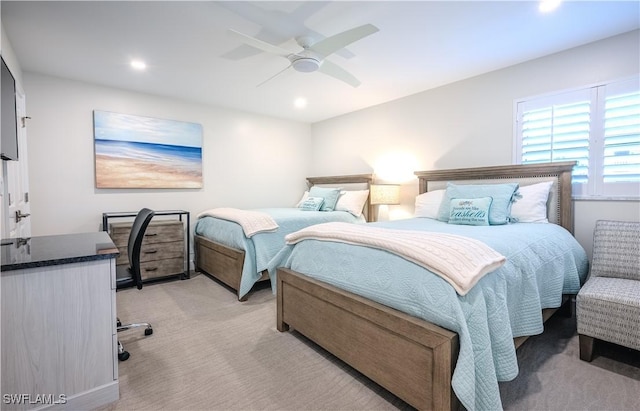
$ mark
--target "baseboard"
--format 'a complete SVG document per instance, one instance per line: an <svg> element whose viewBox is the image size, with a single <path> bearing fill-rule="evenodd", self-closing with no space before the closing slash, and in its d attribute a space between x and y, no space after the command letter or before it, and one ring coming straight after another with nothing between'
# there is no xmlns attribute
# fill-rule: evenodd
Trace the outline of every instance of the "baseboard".
<svg viewBox="0 0 640 411"><path fill-rule="evenodd" d="M119 383L117 380L112 382L95 388L72 396L66 397L63 403L47 405L37 408L37 410L90 410L98 408L118 400L119 398Z"/></svg>

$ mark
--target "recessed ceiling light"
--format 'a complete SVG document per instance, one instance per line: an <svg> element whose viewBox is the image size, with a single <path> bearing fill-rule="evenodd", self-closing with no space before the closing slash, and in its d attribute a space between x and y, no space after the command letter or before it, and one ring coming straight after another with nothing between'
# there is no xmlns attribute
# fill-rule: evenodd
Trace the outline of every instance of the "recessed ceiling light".
<svg viewBox="0 0 640 411"><path fill-rule="evenodd" d="M299 97L294 100L294 106L299 109L305 108L307 105L307 101L306 99L302 97Z"/></svg>
<svg viewBox="0 0 640 411"><path fill-rule="evenodd" d="M133 69L141 71L146 69L146 63L140 60L132 60L130 64Z"/></svg>
<svg viewBox="0 0 640 411"><path fill-rule="evenodd" d="M562 0L541 0L539 6L539 11L544 12L550 12L558 8Z"/></svg>

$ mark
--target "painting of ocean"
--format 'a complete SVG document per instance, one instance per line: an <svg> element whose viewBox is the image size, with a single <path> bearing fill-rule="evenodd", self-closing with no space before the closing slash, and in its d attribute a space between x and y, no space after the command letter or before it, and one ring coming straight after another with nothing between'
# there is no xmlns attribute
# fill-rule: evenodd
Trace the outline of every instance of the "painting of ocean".
<svg viewBox="0 0 640 411"><path fill-rule="evenodd" d="M202 128L200 124L170 120L166 120L101 111L94 111L94 133L96 176L96 188L202 188Z"/></svg>

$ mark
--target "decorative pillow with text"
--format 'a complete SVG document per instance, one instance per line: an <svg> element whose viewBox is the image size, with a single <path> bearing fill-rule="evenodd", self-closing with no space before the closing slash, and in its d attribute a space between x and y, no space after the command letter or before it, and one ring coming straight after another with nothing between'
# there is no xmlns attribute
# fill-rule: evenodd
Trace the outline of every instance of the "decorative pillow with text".
<svg viewBox="0 0 640 411"><path fill-rule="evenodd" d="M319 211L324 203L324 198L320 197L309 197L305 200L304 200L299 208L305 211Z"/></svg>
<svg viewBox="0 0 640 411"><path fill-rule="evenodd" d="M492 197L481 197L483 198L460 199L452 199L450 202L450 207L449 224L485 226L489 225L489 213L491 205L493 201Z"/></svg>
<svg viewBox="0 0 640 411"><path fill-rule="evenodd" d="M448 181L444 200L443 200L438 213L438 220L447 222L450 215L450 203L452 199L469 199L489 197L493 198L489 215L489 225L496 225L507 224L510 220L510 215L512 203L514 195L518 188L518 183L490 184L466 185L458 185Z"/></svg>

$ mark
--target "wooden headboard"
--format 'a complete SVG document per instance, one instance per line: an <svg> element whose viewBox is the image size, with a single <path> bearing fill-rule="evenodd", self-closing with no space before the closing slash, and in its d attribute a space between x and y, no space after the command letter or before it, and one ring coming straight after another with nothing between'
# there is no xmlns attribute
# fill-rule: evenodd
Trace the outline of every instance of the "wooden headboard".
<svg viewBox="0 0 640 411"><path fill-rule="evenodd" d="M522 186L548 181L554 181L548 201L548 217L550 222L560 225L573 234L574 222L572 200L571 176L575 161L559 162L535 164L482 167L442 170L419 171L414 173L419 178L419 194L445 188L448 181L458 184L487 184L509 182L517 182Z"/></svg>
<svg viewBox="0 0 640 411"><path fill-rule="evenodd" d="M340 187L346 190L369 190L374 178L374 174L358 174L356 175L330 176L318 177L307 177L307 184L309 188L315 185L326 186ZM373 207L370 201L370 193L362 212L367 222L371 222L374 217Z"/></svg>

